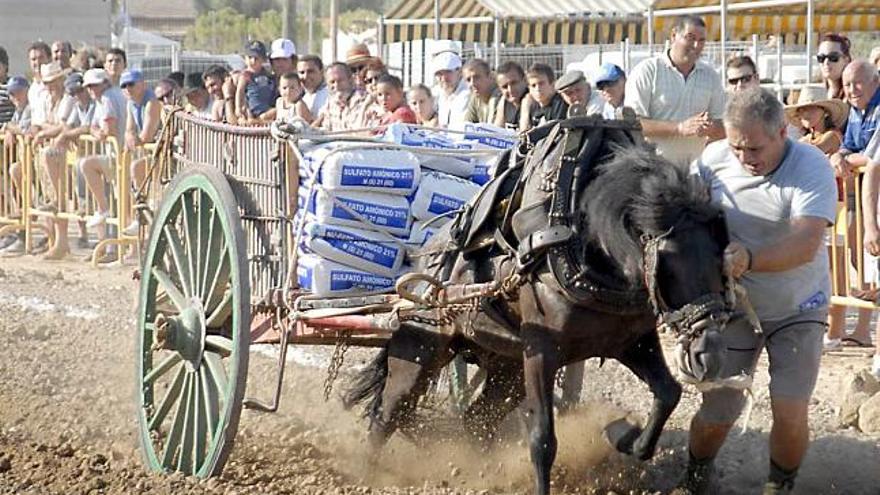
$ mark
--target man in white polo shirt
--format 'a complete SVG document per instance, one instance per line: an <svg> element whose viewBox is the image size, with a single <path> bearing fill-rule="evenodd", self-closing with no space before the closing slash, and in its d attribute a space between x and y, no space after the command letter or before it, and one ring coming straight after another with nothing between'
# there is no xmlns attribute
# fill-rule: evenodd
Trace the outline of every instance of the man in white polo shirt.
<svg viewBox="0 0 880 495"><path fill-rule="evenodd" d="M643 61L634 68L626 83L625 106L631 107L641 119L644 135L658 146L658 151L671 160L691 160L699 155L707 142L719 139L724 136L721 120L724 106L724 89L720 77L711 66L699 60L706 40L706 28L703 20L695 16L683 16L678 18L672 30L670 49L660 56Z"/></svg>
<svg viewBox="0 0 880 495"><path fill-rule="evenodd" d="M435 54L431 60L430 68L437 84L435 91L438 103L438 126L447 128L452 123L464 123L470 98L470 91L467 84L462 77L462 59L455 51L445 50Z"/></svg>

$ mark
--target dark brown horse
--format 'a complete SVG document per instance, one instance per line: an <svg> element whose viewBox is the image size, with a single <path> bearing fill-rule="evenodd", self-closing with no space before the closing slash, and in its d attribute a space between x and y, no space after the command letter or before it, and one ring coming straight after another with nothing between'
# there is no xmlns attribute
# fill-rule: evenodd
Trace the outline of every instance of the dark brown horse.
<svg viewBox="0 0 880 495"><path fill-rule="evenodd" d="M588 184L572 198L574 240L591 269L572 275L606 296L606 301L576 301L562 288L549 252L541 253L528 270L523 269L524 260L494 247L487 256L479 259L451 249L449 228L439 233L425 249L428 254L417 269L427 274L440 259L455 258L448 282L456 285L504 279L514 272L522 273L524 281L511 296L484 302L480 311L459 312L452 324L439 329L428 317L405 322L370 366L359 375L345 397L348 406L367 401L371 445L378 449L395 429L413 429L414 409L431 381L456 354L462 353L488 373L482 392L465 412L466 431L482 440L491 439L502 419L525 399L525 412L537 494L550 493L550 472L556 453L553 407L554 378L561 366L591 357L616 358L648 385L655 399L644 430L632 426L609 436L616 449L645 460L652 456L664 424L680 399L681 388L666 367L657 332L657 316L663 318L685 345L689 361L698 378L713 378L719 373L723 351L719 334L729 315L726 280L722 270L722 254L727 242L726 225L720 211L710 205L707 190L682 167L675 165L636 145L627 151L608 147L594 156ZM550 201L540 162L522 171L521 210ZM553 160L552 151L537 159Z"/></svg>

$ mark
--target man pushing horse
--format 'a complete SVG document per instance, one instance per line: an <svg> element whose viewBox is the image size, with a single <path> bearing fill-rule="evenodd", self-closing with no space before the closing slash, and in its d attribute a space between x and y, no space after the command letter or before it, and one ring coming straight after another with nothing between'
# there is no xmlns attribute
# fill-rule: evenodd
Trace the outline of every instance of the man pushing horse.
<svg viewBox="0 0 880 495"><path fill-rule="evenodd" d="M722 378L753 372L762 347L768 349L771 405L774 419L770 435L770 470L763 494L789 493L809 444L808 405L817 379L830 294L830 281L827 254L822 244L825 230L834 221L836 193L833 169L819 149L787 139L783 107L771 92L756 88L731 94L725 110L724 123L727 139L709 145L694 165L711 192L712 198L726 213L731 242L725 252L725 270L746 288L763 330L756 334L750 326L731 322L723 334L728 348ZM746 401L743 391L725 387L703 391L701 407L691 422L689 442L689 464L681 487L684 493L708 493L714 459Z"/></svg>

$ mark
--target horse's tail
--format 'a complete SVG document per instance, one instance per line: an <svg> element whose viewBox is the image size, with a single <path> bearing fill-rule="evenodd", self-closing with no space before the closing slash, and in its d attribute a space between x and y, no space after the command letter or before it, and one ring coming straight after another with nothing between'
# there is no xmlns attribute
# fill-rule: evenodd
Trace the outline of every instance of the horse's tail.
<svg viewBox="0 0 880 495"><path fill-rule="evenodd" d="M368 366L361 371L353 380L350 386L343 396L343 404L346 409L350 409L359 404L367 402L363 415L366 418L373 418L378 414L388 374L388 347L382 349Z"/></svg>

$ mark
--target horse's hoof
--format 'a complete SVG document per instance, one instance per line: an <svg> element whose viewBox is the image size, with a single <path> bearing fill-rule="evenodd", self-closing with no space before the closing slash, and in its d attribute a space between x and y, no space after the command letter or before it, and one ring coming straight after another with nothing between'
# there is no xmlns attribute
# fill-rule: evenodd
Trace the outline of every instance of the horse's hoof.
<svg viewBox="0 0 880 495"><path fill-rule="evenodd" d="M633 455L633 445L643 430L641 428L628 422L625 418L621 418L606 425L603 431L603 436L608 443L619 452L628 455Z"/></svg>

